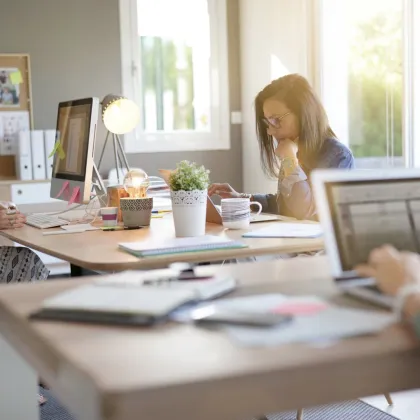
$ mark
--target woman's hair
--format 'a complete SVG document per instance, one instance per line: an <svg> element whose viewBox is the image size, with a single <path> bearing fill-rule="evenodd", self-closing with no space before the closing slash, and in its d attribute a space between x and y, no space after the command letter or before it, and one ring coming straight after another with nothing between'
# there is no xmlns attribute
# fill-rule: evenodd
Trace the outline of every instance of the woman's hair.
<svg viewBox="0 0 420 420"><path fill-rule="evenodd" d="M315 158L327 138L336 137L333 131L329 125L328 118L324 108L316 94L306 79L298 74L289 74L273 81L268 85L256 96L255 103L255 108L257 135L259 144L261 161L264 172L271 177L278 177L279 167L279 163L276 157L272 136L267 134L267 127L263 120L264 116L263 109L263 105L266 100L270 98L275 99L281 102L297 117L299 126L299 160L303 163L310 166L312 158Z"/></svg>

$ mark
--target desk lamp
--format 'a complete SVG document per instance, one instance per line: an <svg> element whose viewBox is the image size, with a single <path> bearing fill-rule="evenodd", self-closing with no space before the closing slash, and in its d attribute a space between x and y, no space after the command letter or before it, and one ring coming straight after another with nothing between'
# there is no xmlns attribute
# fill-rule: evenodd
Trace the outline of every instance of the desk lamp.
<svg viewBox="0 0 420 420"><path fill-rule="evenodd" d="M136 127L140 119L140 110L136 103L120 95L109 94L104 97L101 103L102 109L102 119L107 130L108 130L103 148L100 157L98 165L98 170L99 170L108 141L111 133L113 145L115 164L117 175L118 183L122 183L122 179L120 176L120 170L125 167L127 173L130 169L126 155L123 149L119 135L128 133Z"/></svg>

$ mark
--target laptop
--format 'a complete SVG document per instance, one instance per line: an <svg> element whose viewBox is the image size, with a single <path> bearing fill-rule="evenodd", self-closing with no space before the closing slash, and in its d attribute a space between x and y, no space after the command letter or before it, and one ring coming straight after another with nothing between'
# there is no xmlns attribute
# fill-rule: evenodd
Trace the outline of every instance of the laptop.
<svg viewBox="0 0 420 420"><path fill-rule="evenodd" d="M386 243L393 245L398 249L420 253L420 169L358 170L332 170L317 170L312 173L311 179L319 217L324 233L325 246L331 267L331 271L337 285L348 294L390 308L393 303L393 298L382 294L375 285L374 279L362 278L353 270L356 265L366 262L371 250Z"/></svg>

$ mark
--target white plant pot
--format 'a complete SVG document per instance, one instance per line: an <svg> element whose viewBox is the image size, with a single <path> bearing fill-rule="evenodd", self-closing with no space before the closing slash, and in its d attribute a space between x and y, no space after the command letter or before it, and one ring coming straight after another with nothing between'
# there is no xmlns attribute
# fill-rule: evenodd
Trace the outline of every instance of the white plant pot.
<svg viewBox="0 0 420 420"><path fill-rule="evenodd" d="M207 197L207 190L195 190L193 191L171 191L173 217L175 229L176 237L193 237L205 235L206 219Z"/></svg>

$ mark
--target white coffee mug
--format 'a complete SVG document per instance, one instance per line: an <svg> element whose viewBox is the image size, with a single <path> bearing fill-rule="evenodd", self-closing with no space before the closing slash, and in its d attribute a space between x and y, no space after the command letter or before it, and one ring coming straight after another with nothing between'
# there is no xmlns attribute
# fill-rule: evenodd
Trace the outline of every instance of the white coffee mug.
<svg viewBox="0 0 420 420"><path fill-rule="evenodd" d="M223 226L229 229L245 229L249 227L251 219L259 215L262 211L262 207L261 203L257 202L251 202L249 198L228 198L221 200L221 214L222 218ZM259 208L258 213L251 215L250 207L253 205L258 206Z"/></svg>

